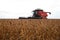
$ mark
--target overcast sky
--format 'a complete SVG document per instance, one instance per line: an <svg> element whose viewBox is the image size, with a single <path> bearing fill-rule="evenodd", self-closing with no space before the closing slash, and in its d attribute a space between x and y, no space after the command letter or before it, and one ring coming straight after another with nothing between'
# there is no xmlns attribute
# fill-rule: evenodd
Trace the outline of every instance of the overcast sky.
<svg viewBox="0 0 60 40"><path fill-rule="evenodd" d="M48 11L52 13L52 14L47 17L50 18L56 18L54 19L59 18L60 20L60 0L0 0L0 18L13 18L26 17L32 16L32 11L35 9L40 8L44 10L44 11Z"/></svg>

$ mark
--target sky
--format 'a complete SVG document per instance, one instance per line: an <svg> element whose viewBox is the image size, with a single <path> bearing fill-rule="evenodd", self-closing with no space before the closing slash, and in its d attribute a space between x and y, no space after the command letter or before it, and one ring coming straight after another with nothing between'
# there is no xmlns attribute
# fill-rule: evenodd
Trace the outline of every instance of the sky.
<svg viewBox="0 0 60 40"><path fill-rule="evenodd" d="M20 17L29 17L33 15L33 11L32 13L33 10L38 8L42 9L47 12L51 12L51 15L47 14L50 15L46 18L56 19L60 19L60 0L0 0L0 18L6 18L10 19L8 18L14 19L18 19Z"/></svg>

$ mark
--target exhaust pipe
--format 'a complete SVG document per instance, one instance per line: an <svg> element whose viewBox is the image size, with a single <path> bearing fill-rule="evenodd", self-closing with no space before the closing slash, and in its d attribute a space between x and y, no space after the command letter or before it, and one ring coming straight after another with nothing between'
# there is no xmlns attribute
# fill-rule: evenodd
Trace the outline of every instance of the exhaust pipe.
<svg viewBox="0 0 60 40"><path fill-rule="evenodd" d="M50 12L45 12L50 14L52 13Z"/></svg>

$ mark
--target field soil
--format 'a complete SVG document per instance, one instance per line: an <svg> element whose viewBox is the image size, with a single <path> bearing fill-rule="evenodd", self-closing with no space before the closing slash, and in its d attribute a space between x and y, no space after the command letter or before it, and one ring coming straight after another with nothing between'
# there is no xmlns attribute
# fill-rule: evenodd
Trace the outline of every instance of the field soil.
<svg viewBox="0 0 60 40"><path fill-rule="evenodd" d="M0 19L0 40L60 40L60 20L58 19Z"/></svg>

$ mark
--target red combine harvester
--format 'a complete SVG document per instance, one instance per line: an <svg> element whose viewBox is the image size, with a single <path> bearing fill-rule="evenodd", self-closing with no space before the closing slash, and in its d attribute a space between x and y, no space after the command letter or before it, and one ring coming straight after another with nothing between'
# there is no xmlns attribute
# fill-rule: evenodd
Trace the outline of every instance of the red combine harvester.
<svg viewBox="0 0 60 40"><path fill-rule="evenodd" d="M19 19L47 19L48 14L46 13L52 14L50 12L46 12L40 9L36 9L32 11L34 12L32 17L25 18L23 17L19 17Z"/></svg>

